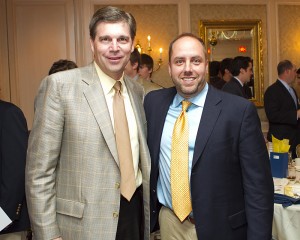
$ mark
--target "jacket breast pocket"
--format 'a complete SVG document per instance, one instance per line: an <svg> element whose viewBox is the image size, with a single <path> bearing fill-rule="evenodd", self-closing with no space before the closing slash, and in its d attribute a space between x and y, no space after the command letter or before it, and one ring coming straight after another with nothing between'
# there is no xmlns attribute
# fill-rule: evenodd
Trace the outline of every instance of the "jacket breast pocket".
<svg viewBox="0 0 300 240"><path fill-rule="evenodd" d="M71 216L77 218L81 218L83 217L84 209L85 204L83 203L70 200L63 199L61 198L57 198L56 201L56 211L61 214Z"/></svg>

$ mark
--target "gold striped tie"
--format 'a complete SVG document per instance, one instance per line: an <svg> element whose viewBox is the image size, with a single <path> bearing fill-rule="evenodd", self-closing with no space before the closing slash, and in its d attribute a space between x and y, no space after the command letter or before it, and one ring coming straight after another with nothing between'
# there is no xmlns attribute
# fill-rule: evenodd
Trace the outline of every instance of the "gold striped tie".
<svg viewBox="0 0 300 240"><path fill-rule="evenodd" d="M114 124L116 140L117 149L119 158L120 165L121 179L121 193L129 202L136 189L135 174L134 175L133 160L132 151L130 142L130 138L128 124L126 116L125 107L123 98L121 94L121 82L117 80L114 86L115 92L113 100L113 108Z"/></svg>
<svg viewBox="0 0 300 240"><path fill-rule="evenodd" d="M171 168L170 172L171 184L172 206L175 213L181 222L189 215L192 210L192 206L191 202L189 182L188 163L189 162L188 153L188 141L189 137L188 128L188 117L186 112L188 108L191 104L191 102L183 100L182 103L182 111L176 121L174 126L172 138L171 161Z"/></svg>

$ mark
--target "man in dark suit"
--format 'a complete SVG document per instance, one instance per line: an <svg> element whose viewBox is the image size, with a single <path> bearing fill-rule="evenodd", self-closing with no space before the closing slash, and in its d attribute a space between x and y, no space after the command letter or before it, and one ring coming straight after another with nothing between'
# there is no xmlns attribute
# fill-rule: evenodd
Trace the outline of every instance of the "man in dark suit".
<svg viewBox="0 0 300 240"><path fill-rule="evenodd" d="M285 138L290 140L291 148L294 157L296 157L295 151L296 145L300 143L300 122L299 118L300 114L298 98L296 92L293 88L292 85L295 80L297 75L296 72L297 70L295 66L292 62L288 60L280 61L277 67L278 76L278 80L270 86L267 89L264 96L265 111L269 122L268 140L272 141L271 135L277 138L281 139Z"/></svg>
<svg viewBox="0 0 300 240"><path fill-rule="evenodd" d="M12 223L1 231L0 232L0 240L12 239L15 240L21 240L25 239L27 231L30 229L30 225L25 196L25 167L28 138L28 132L26 120L22 112L18 107L11 103L0 100L0 135L1 139L0 152L0 207L2 211L2 219L6 215L11 219Z"/></svg>
<svg viewBox="0 0 300 240"><path fill-rule="evenodd" d="M222 89L223 91L239 96L243 97L247 99L252 98L251 94L249 94L249 90L247 84L251 80L251 76L253 75L252 63L251 58L242 56L237 56L232 61L230 70L233 76L230 81L225 84Z"/></svg>
<svg viewBox="0 0 300 240"><path fill-rule="evenodd" d="M271 240L273 209L273 184L267 150L260 126L260 122L254 105L245 99L217 90L206 83L205 78L207 67L207 59L205 47L201 39L187 32L179 36L170 44L169 53L169 72L176 87L151 92L145 98L144 103L148 128L148 144L152 161L151 170L151 232L158 227L158 215L162 240L172 239L249 240ZM174 205L180 193L173 183L176 178L176 166L172 164L174 158L184 151L188 151L187 157L181 157L179 163L179 170L185 170L179 177L189 185L183 185L182 189L189 188L181 203L187 209L181 209L177 204L174 211ZM187 117L188 127L188 139L185 148L180 149L180 143L184 144L184 138L177 144L174 137L177 133L177 124L182 116ZM186 113L180 109L187 101L191 104ZM187 165L182 166L185 161Z"/></svg>

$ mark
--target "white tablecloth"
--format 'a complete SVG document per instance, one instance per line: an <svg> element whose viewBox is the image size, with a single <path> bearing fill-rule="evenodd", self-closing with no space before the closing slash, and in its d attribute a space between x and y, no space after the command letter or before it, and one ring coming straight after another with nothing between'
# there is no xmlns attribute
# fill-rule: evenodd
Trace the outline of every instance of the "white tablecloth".
<svg viewBox="0 0 300 240"><path fill-rule="evenodd" d="M281 204L274 204L274 208L273 227L272 231L273 239L278 240L299 240L300 238L300 204L298 205L293 205L286 208L283 208Z"/></svg>

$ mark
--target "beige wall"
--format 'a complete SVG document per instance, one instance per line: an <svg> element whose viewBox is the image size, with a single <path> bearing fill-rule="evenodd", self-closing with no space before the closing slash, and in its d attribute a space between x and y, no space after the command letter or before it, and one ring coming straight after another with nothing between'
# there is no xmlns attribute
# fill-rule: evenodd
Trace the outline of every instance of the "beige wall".
<svg viewBox="0 0 300 240"><path fill-rule="evenodd" d="M6 92L5 98L9 99L20 107L24 111L28 124L30 128L33 121L33 108L34 98L41 81L47 74L53 62L61 58L66 58L74 61L76 53L75 48L74 18L73 5L73 0L58 0L54 1L50 0L35 1L19 0L11 0L7 2L7 17L8 21L7 26L8 45L9 53L9 97Z"/></svg>
<svg viewBox="0 0 300 240"><path fill-rule="evenodd" d="M280 60L288 59L297 65L298 69L300 66L300 5L278 5L278 26L279 32L278 30L279 40L279 52Z"/></svg>
<svg viewBox="0 0 300 240"><path fill-rule="evenodd" d="M152 55L154 59L158 60L158 48L163 47L163 64L161 69L155 73L153 77L157 82L166 87L172 85L167 70L167 56L168 44L178 33L190 31L198 34L198 24L200 19L262 19L263 45L264 81L265 88L276 80L276 66L279 60L286 58L290 59L300 66L299 51L300 38L298 31L300 23L300 0L203 0L133 0L129 1L119 0L0 0L0 61L0 85L2 98L14 102L22 108L28 121L29 128L31 128L33 117L33 100L40 82L47 73L53 61L63 57L76 61L80 67L88 63L92 60L89 42L88 23L95 9L101 5L118 5L134 14L138 23L137 37L144 47L146 43L146 37L149 33L152 38L151 43L153 50ZM259 109L259 113L262 120L266 120L263 109Z"/></svg>

